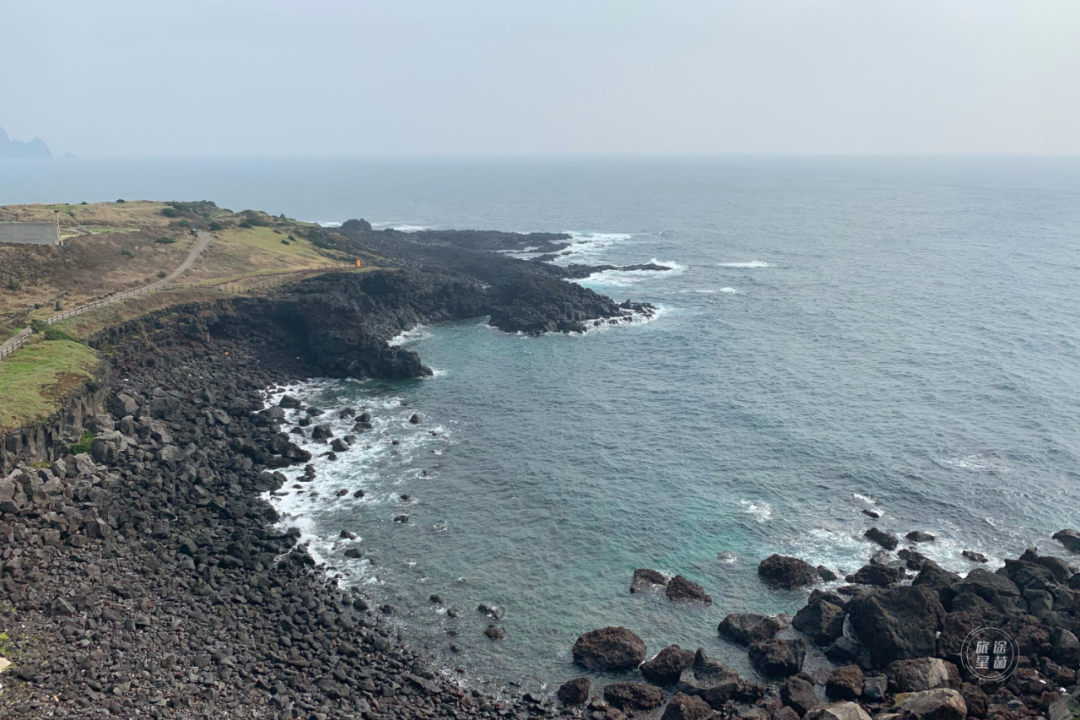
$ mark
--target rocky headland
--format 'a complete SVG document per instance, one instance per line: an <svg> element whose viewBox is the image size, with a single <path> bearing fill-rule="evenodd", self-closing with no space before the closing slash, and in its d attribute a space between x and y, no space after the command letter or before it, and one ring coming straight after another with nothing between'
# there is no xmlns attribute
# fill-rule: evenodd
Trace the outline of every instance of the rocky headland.
<svg viewBox="0 0 1080 720"><path fill-rule="evenodd" d="M382 611L360 592L339 588L299 542L299 533L277 530L277 513L260 496L283 486L282 467L308 464L312 457L290 438L319 428L286 427L284 410L264 405L267 390L312 377L418 378L430 373L417 355L387 342L412 326L485 316L507 333L582 332L597 323L618 323L653 315L650 305L615 302L566 280L613 268L563 267L511 258L503 251L560 253L571 241L564 235L469 232L397 233L352 220L337 231L313 231L316 241L394 270L317 276L262 296L174 306L110 328L88 340L108 359L97 376L54 417L6 436L0 444L0 603L6 630L0 653L15 664L0 676L0 712L4 717L487 718L568 715L606 720L645 715L680 720L738 717L757 720L944 720L1078 717L1080 575L1069 562L1032 549L995 572L974 568L963 577L939 567L917 549L935 538L913 529L904 540L876 531L866 537L876 551L865 566L841 581L831 570L778 554L760 561L762 587L809 595L795 616L727 615L713 632L744 648L757 675L748 679L697 649L651 649L629 628L599 628L581 636L570 652L584 672L622 672L622 680L594 690L589 673L563 684L554 698L528 694L498 699L461 688L382 623ZM973 630L1002 631L1012 642L1007 678L979 675L963 645ZM641 569L628 579L631 593L663 593L672 604L715 602L693 579ZM1047 542L1080 553L1080 533L1064 531Z"/></svg>

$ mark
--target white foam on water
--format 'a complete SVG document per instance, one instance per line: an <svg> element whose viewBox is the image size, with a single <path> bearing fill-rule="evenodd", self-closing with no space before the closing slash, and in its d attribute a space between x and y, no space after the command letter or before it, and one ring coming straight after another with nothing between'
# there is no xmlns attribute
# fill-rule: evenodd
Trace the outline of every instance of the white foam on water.
<svg viewBox="0 0 1080 720"><path fill-rule="evenodd" d="M568 333L568 335L580 337L598 332L608 331L614 328L635 325L642 325L655 321L670 311L666 306L657 305L650 316L636 311L630 312L625 315L613 318L602 318L583 321L585 328L585 333ZM558 335L563 334L558 332L545 334Z"/></svg>
<svg viewBox="0 0 1080 720"><path fill-rule="evenodd" d="M558 252L559 256L551 262L558 264L563 264L588 262L597 255L601 254L614 245L629 240L632 235L620 233L597 233L566 231L571 239L568 247Z"/></svg>
<svg viewBox="0 0 1080 720"><path fill-rule="evenodd" d="M683 273L687 267L671 261L660 261L654 258L649 263L665 268L661 270L605 270L593 273L585 278L568 280L582 285L591 284L624 287L634 285L652 280L677 276Z"/></svg>
<svg viewBox="0 0 1080 720"><path fill-rule="evenodd" d="M395 347L414 342L430 337L430 333L426 332L426 326L419 324L412 328L402 332L387 342L388 345Z"/></svg>
<svg viewBox="0 0 1080 720"><path fill-rule="evenodd" d="M421 429L407 421L415 409L402 403L402 397L374 395L346 400L327 399L324 391L338 382L317 380L289 386L266 395L266 407L277 406L283 394L293 395L306 405L316 405L325 412L313 418L304 437L288 432L290 440L311 453L316 475L311 482L298 482L303 473L302 467L294 466L280 470L288 479L278 491L261 495L280 513L279 527L283 530L294 527L300 530L299 544L305 544L316 563L323 563L328 577L340 572L348 581L366 583L377 568L367 559L346 559L341 556L346 548L360 546L361 537L355 540L339 538L339 528L327 535L319 535L317 517L329 510L336 512L361 505L386 507L383 513L388 523L414 501L402 501L398 492L385 484L388 464L399 477L394 483L419 476L420 467L410 468L416 461L429 456L424 451L450 443L447 427L426 421ZM330 450L329 444L313 441L308 437L311 426L328 424L334 437L357 436L349 450L338 454L336 462L320 456ZM353 432L356 417L339 417L340 411L347 407L361 412L363 407L372 413L372 430ZM288 408L283 426L289 430L306 411ZM365 491L364 497L357 498L352 495L358 488ZM342 489L346 494L337 496Z"/></svg>
<svg viewBox="0 0 1080 720"><path fill-rule="evenodd" d="M757 522L763 524L772 519L773 513L773 509L768 503L745 500L741 500L739 504L743 512L751 516Z"/></svg>
<svg viewBox="0 0 1080 720"><path fill-rule="evenodd" d="M340 228L343 223L334 221L317 221L317 223L320 227L327 228Z"/></svg>
<svg viewBox="0 0 1080 720"><path fill-rule="evenodd" d="M987 451L966 455L956 455L944 458L933 458L934 462L940 466L979 473L1006 473L1011 471L1011 467L996 453L992 451Z"/></svg>
<svg viewBox="0 0 1080 720"><path fill-rule="evenodd" d="M718 267L733 268L740 268L747 269L773 267L770 263L762 261L752 260L754 261L722 263L718 263Z"/></svg>
<svg viewBox="0 0 1080 720"><path fill-rule="evenodd" d="M407 233L417 232L435 229L431 226L427 226L404 223L388 222L379 222L375 223L371 223L373 229L383 230L387 229Z"/></svg>
<svg viewBox="0 0 1080 720"><path fill-rule="evenodd" d="M852 494L853 499L861 501L869 504L876 505L877 501L871 497L857 493Z"/></svg>
<svg viewBox="0 0 1080 720"><path fill-rule="evenodd" d="M730 287L724 287L719 290L719 292L727 294L743 294L743 292L734 288Z"/></svg>

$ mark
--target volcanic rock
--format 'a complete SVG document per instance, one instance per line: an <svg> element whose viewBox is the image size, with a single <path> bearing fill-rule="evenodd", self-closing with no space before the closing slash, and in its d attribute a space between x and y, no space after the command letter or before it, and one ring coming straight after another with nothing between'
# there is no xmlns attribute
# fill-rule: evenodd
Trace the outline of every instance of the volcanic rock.
<svg viewBox="0 0 1080 720"><path fill-rule="evenodd" d="M881 587L886 587L899 581L903 574L898 568L877 564L868 564L859 569L855 574L846 576L846 582Z"/></svg>
<svg viewBox="0 0 1080 720"><path fill-rule="evenodd" d="M941 626L945 611L935 593L923 586L896 586L878 590L852 600L848 608L855 633L868 649L875 664L883 668L893 661L934 655L936 648L936 635Z"/></svg>
<svg viewBox="0 0 1080 720"><path fill-rule="evenodd" d="M818 707L806 715L804 720L870 720L870 716L865 712L859 704L852 702L837 702Z"/></svg>
<svg viewBox="0 0 1080 720"><path fill-rule="evenodd" d="M1072 529L1065 529L1055 533L1052 537L1061 543L1065 548L1074 553L1080 553L1080 532Z"/></svg>
<svg viewBox="0 0 1080 720"><path fill-rule="evenodd" d="M658 652L656 657L642 664L640 668L643 677L650 682L661 685L673 685L678 682L683 672L693 665L695 657L695 652L681 649L678 645L672 645Z"/></svg>
<svg viewBox="0 0 1080 720"><path fill-rule="evenodd" d="M746 645L771 639L786 626L776 618L754 614L734 613L725 617L718 627L719 635L740 644Z"/></svg>
<svg viewBox="0 0 1080 720"><path fill-rule="evenodd" d="M815 644L821 646L827 645L841 636L843 629L844 613L843 609L825 600L821 600L799 610L792 623L793 627L803 633Z"/></svg>
<svg viewBox="0 0 1080 720"><path fill-rule="evenodd" d="M666 586L669 580L660 573L656 571L648 569L638 569L634 571L630 589L631 594L656 586Z"/></svg>
<svg viewBox="0 0 1080 720"><path fill-rule="evenodd" d="M895 550L899 544L899 540L894 536L873 526L864 533L864 537L890 551Z"/></svg>
<svg viewBox="0 0 1080 720"><path fill-rule="evenodd" d="M587 632L579 637L573 647L572 652L575 663L589 670L616 670L634 668L644 660L646 652L645 643L636 634L625 628L613 626Z"/></svg>
<svg viewBox="0 0 1080 720"><path fill-rule="evenodd" d="M699 697L678 693L670 699L660 720L708 720L713 714L712 708Z"/></svg>
<svg viewBox="0 0 1080 720"><path fill-rule="evenodd" d="M788 676L796 674L802 669L802 665L806 655L806 645L802 638L796 639L774 639L752 644L749 650L749 658L754 667L764 676Z"/></svg>
<svg viewBox="0 0 1080 720"><path fill-rule="evenodd" d="M557 690L557 696L560 701L567 705L583 705L588 700L591 682L588 677L577 677L566 682Z"/></svg>
<svg viewBox="0 0 1080 720"><path fill-rule="evenodd" d="M958 668L951 663L938 658L923 657L897 661L888 666L887 671L891 690L895 692L915 692L931 690L939 688L959 687L960 683Z"/></svg>
<svg viewBox="0 0 1080 720"><path fill-rule="evenodd" d="M696 601L711 605L712 600L710 595L706 593L703 587L680 575L677 575L668 582L666 590L666 595L669 600L678 601Z"/></svg>
<svg viewBox="0 0 1080 720"><path fill-rule="evenodd" d="M814 708L822 704L815 692L814 685L802 676L793 676L786 679L780 687L780 698L784 705L791 708L801 717Z"/></svg>
<svg viewBox="0 0 1080 720"><path fill-rule="evenodd" d="M621 710L641 710L646 711L660 706L664 701L665 697L663 691L654 685L632 682L611 683L604 688L604 699L613 706Z"/></svg>
<svg viewBox="0 0 1080 720"><path fill-rule="evenodd" d="M847 665L835 669L829 677L826 683L826 694L831 698L837 700L855 700L862 694L864 682L862 670L856 665Z"/></svg>
<svg viewBox="0 0 1080 720"><path fill-rule="evenodd" d="M760 578L769 585L784 589L792 589L816 583L821 579L815 567L804 561L796 558L774 554L764 560L759 564L758 573Z"/></svg>
<svg viewBox="0 0 1080 720"><path fill-rule="evenodd" d="M900 702L898 708L901 720L964 720L967 714L967 706L959 692L949 689L938 689L929 691L910 693Z"/></svg>

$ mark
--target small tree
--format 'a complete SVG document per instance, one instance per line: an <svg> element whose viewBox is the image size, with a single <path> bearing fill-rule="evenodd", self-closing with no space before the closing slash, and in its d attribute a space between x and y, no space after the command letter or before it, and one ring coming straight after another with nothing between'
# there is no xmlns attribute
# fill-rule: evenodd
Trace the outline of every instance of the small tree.
<svg viewBox="0 0 1080 720"><path fill-rule="evenodd" d="M174 218L179 216L179 212L174 208L170 207L166 207L161 210L161 214L166 217L170 218Z"/></svg>

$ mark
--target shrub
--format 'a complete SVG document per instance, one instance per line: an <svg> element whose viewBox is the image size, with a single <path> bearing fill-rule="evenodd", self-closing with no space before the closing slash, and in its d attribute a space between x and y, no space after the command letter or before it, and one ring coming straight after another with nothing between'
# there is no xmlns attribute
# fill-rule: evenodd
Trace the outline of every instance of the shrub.
<svg viewBox="0 0 1080 720"><path fill-rule="evenodd" d="M286 239L281 239L281 243L285 245L290 245L290 242Z"/></svg>
<svg viewBox="0 0 1080 720"><path fill-rule="evenodd" d="M33 331L42 335L45 341L53 341L66 340L78 342L78 340L56 327L48 324L40 320L31 320L31 327Z"/></svg>
<svg viewBox="0 0 1080 720"><path fill-rule="evenodd" d="M185 220L181 220L177 221L177 225L181 226L182 227L187 227L190 225L189 221Z"/></svg>
<svg viewBox="0 0 1080 720"><path fill-rule="evenodd" d="M85 201L83 201L79 204L82 205L87 205L89 204Z"/></svg>
<svg viewBox="0 0 1080 720"><path fill-rule="evenodd" d="M120 254L125 257L132 258L134 257L134 254L130 251L126 249L121 249Z"/></svg>
<svg viewBox="0 0 1080 720"><path fill-rule="evenodd" d="M166 217L170 218L174 218L179 216L179 212L175 208L171 207L166 207L161 210L161 214Z"/></svg>
<svg viewBox="0 0 1080 720"><path fill-rule="evenodd" d="M175 239L163 236L163 237L156 238L154 242L160 244L170 244L175 243Z"/></svg>
<svg viewBox="0 0 1080 720"><path fill-rule="evenodd" d="M126 202L124 199L119 199L115 202L118 204L122 204Z"/></svg>
<svg viewBox="0 0 1080 720"><path fill-rule="evenodd" d="M95 438L95 433L88 431L83 433L79 441L70 446L70 451L72 455L76 455L90 452L93 439Z"/></svg>
<svg viewBox="0 0 1080 720"><path fill-rule="evenodd" d="M15 279L10 279L6 285L7 289L11 291L16 292L22 289L22 285L21 282Z"/></svg>
<svg viewBox="0 0 1080 720"><path fill-rule="evenodd" d="M209 224L209 231L219 231L223 229L223 225L216 221L211 221Z"/></svg>
<svg viewBox="0 0 1080 720"><path fill-rule="evenodd" d="M240 222L238 226L241 228L249 229L253 227L252 224L245 220L245 221Z"/></svg>
<svg viewBox="0 0 1080 720"><path fill-rule="evenodd" d="M163 279L167 277L167 273L163 271L158 271L160 272L156 274L159 279Z"/></svg>

